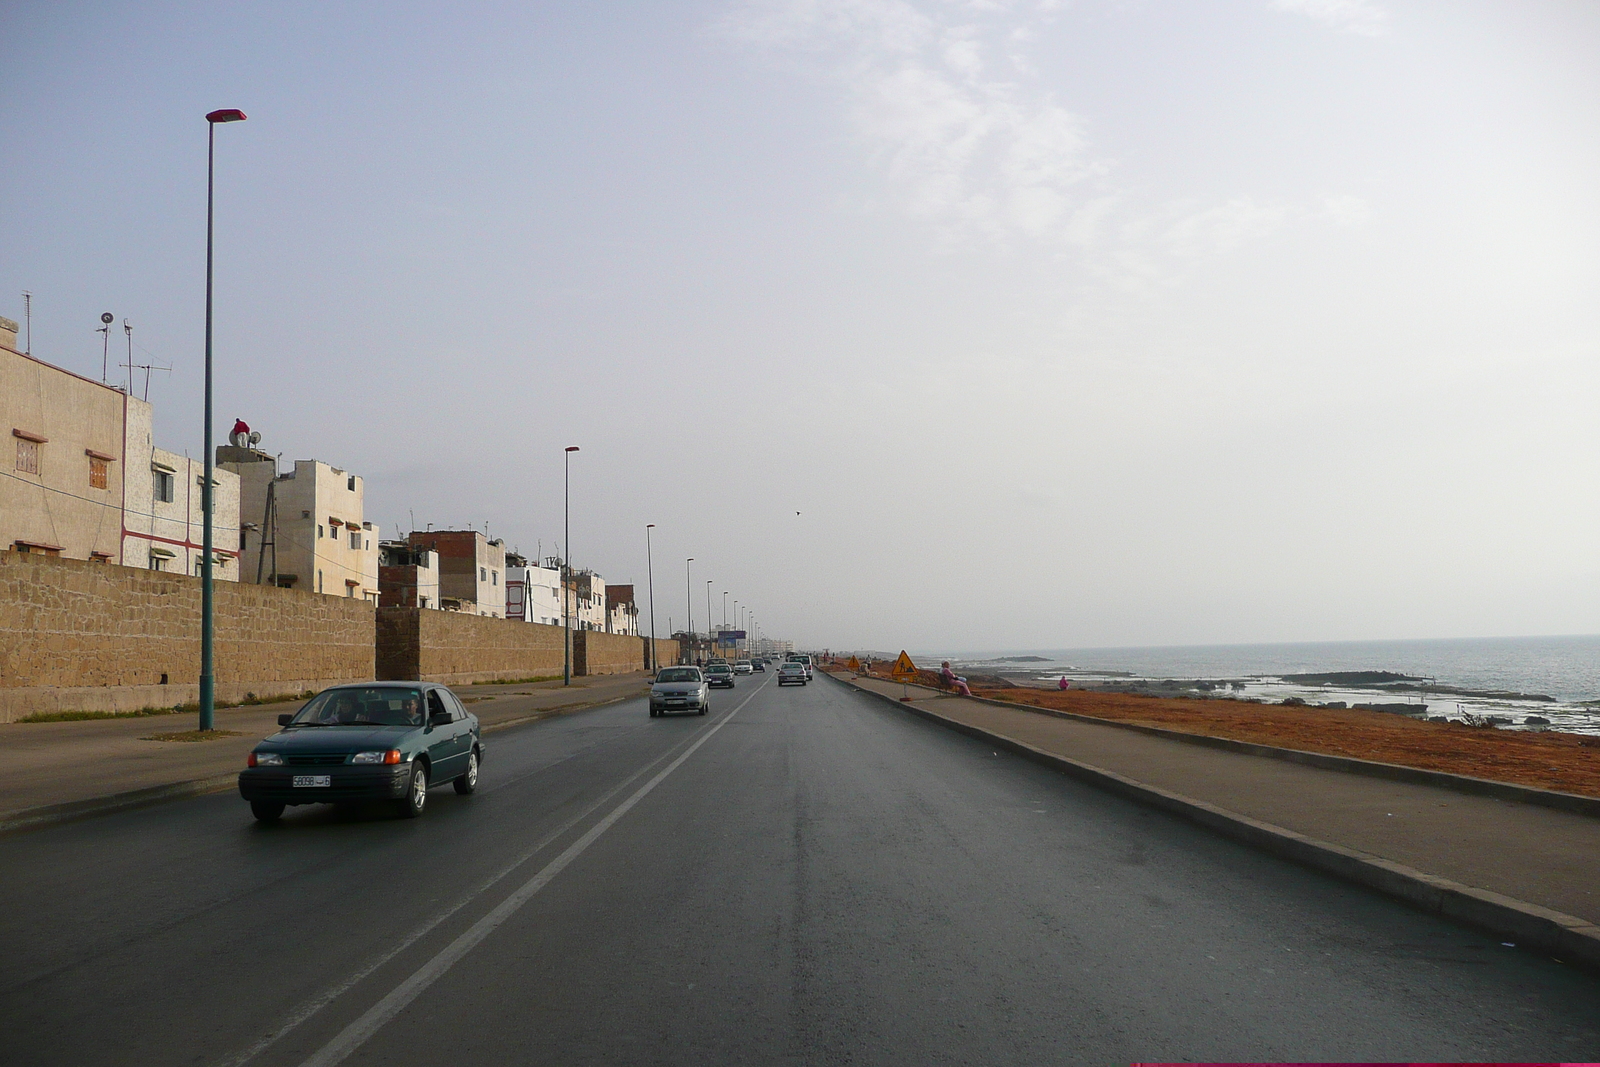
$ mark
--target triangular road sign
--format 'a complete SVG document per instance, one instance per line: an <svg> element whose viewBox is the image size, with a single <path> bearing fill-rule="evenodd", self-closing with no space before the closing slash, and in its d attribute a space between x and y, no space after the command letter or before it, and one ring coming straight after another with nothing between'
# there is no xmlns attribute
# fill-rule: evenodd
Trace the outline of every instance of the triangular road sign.
<svg viewBox="0 0 1600 1067"><path fill-rule="evenodd" d="M917 669L911 660L906 651L902 650L893 666L891 673L894 678L902 680L915 676Z"/></svg>
<svg viewBox="0 0 1600 1067"><path fill-rule="evenodd" d="M859 673L861 669L861 664L858 656L852 655L847 662L847 666L850 671Z"/></svg>

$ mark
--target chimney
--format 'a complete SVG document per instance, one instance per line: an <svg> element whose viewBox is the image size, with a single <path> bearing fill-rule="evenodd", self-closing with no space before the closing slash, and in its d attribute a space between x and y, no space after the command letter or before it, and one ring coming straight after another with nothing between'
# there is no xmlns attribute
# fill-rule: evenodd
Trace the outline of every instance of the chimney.
<svg viewBox="0 0 1600 1067"><path fill-rule="evenodd" d="M0 317L0 345L15 351L20 351L17 346L19 327L15 321L4 317Z"/></svg>

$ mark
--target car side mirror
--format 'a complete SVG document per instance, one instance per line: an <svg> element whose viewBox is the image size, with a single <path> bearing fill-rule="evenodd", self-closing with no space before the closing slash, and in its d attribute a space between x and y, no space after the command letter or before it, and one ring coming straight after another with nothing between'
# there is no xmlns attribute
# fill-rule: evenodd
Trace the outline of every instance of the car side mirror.
<svg viewBox="0 0 1600 1067"><path fill-rule="evenodd" d="M445 725L452 721L450 714L447 712L442 711L432 713L429 717L428 723L430 726Z"/></svg>
<svg viewBox="0 0 1600 1067"><path fill-rule="evenodd" d="M282 713L278 715L277 720L278 725L283 726L289 725L293 718L293 713Z"/></svg>

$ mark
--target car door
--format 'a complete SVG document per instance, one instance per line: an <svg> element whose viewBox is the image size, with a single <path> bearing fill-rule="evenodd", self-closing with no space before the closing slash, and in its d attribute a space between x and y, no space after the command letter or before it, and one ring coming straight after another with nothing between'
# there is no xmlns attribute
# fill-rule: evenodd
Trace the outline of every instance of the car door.
<svg viewBox="0 0 1600 1067"><path fill-rule="evenodd" d="M455 747L454 755L457 761L457 774L465 773L468 758L474 743L473 720L461 700L449 689L441 689L442 694L447 707L452 710Z"/></svg>
<svg viewBox="0 0 1600 1067"><path fill-rule="evenodd" d="M444 698L443 692L436 688L430 688L427 693L428 713L428 724L425 728L426 746L431 767L431 784L447 781L460 773L459 728L454 709Z"/></svg>

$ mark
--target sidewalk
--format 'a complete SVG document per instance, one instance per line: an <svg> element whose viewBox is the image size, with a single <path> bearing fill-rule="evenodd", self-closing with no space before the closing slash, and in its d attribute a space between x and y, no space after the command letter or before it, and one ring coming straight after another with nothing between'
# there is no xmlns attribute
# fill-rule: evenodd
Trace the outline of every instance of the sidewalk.
<svg viewBox="0 0 1600 1067"><path fill-rule="evenodd" d="M161 800L230 788L255 743L277 730L277 715L297 709L302 702L293 702L216 710L215 727L241 735L194 743L141 740L154 735L195 729L195 714L45 723L0 724L0 831ZM634 674L574 678L570 689L559 682L452 687L487 731L644 694L648 675Z"/></svg>
<svg viewBox="0 0 1600 1067"><path fill-rule="evenodd" d="M835 679L971 734L1009 743L1006 747L1266 849L1354 879L1419 904L1445 898L1431 909L1502 932L1517 931L1520 943L1537 945L1541 929L1553 939L1544 947L1559 956L1600 966L1600 818L1527 803L1461 793L1431 785L1385 780L1198 744L910 687L912 702L901 703L902 685L839 673Z"/></svg>

